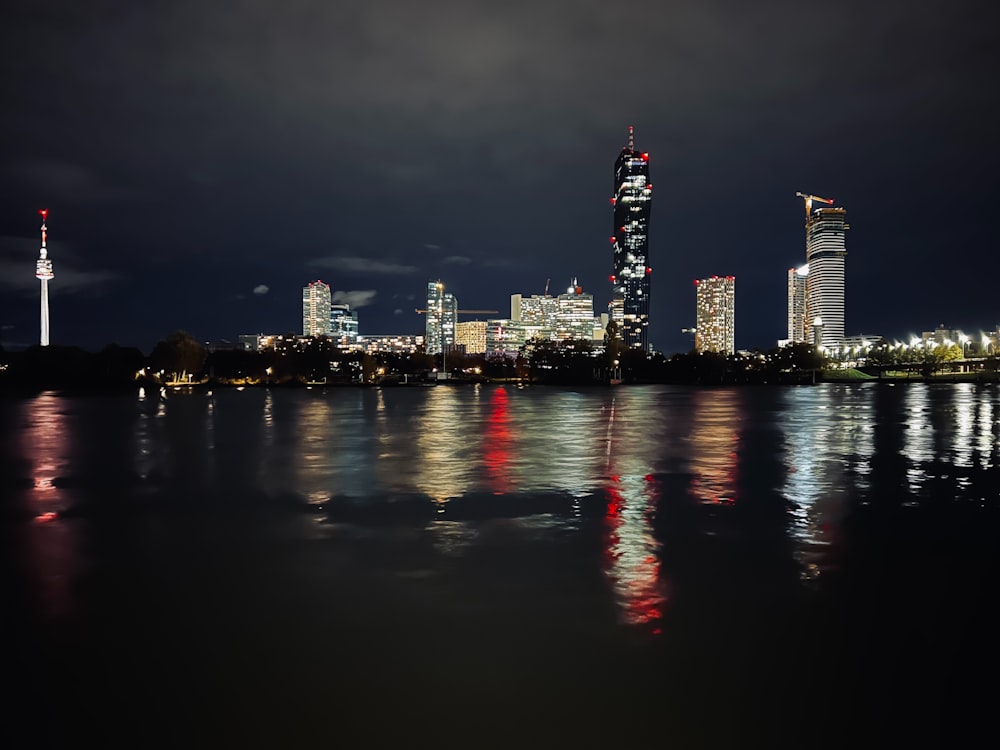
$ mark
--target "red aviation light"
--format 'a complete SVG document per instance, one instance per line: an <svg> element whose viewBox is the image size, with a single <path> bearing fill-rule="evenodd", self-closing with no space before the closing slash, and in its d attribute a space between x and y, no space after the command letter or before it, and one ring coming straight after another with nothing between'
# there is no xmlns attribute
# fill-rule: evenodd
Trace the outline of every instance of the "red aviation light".
<svg viewBox="0 0 1000 750"><path fill-rule="evenodd" d="M694 281L694 285L697 286L700 284L699 280L695 279Z"/></svg>
<svg viewBox="0 0 1000 750"><path fill-rule="evenodd" d="M43 220L43 221L47 219L47 215L49 211L49 209L40 209L38 213L42 216Z"/></svg>
<svg viewBox="0 0 1000 750"><path fill-rule="evenodd" d="M615 197L611 197L609 200L611 205L616 205L616 199Z"/></svg>
<svg viewBox="0 0 1000 750"><path fill-rule="evenodd" d="M730 275L725 277L726 280L735 281L735 277Z"/></svg>
<svg viewBox="0 0 1000 750"><path fill-rule="evenodd" d="M654 186L650 183L651 184L647 184L646 187L647 190L651 190L653 187Z"/></svg>
<svg viewBox="0 0 1000 750"><path fill-rule="evenodd" d="M614 243L616 241L616 237L612 236L609 238L610 242Z"/></svg>
<svg viewBox="0 0 1000 750"><path fill-rule="evenodd" d="M644 161L648 161L649 160L649 156L648 152L643 152L645 153L642 153L641 157Z"/></svg>
<svg viewBox="0 0 1000 750"><path fill-rule="evenodd" d="M609 277L608 277L610 282L613 283L615 282L616 278L614 275L609 275Z"/></svg>
<svg viewBox="0 0 1000 750"><path fill-rule="evenodd" d="M652 268L650 267L646 267L645 272L648 275L652 273Z"/></svg>

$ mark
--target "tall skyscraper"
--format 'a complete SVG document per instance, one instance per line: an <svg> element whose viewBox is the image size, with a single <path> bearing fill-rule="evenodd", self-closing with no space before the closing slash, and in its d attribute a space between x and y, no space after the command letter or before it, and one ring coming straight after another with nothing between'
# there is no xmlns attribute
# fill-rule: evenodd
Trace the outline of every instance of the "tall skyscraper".
<svg viewBox="0 0 1000 750"><path fill-rule="evenodd" d="M637 151L634 146L633 129L630 125L627 146L622 150L615 163L614 171L613 220L613 234L610 239L613 246L613 299L610 308L613 320L618 324L623 345L628 349L649 350L648 336L651 269L648 254L648 235L652 188L649 178L649 154Z"/></svg>
<svg viewBox="0 0 1000 750"><path fill-rule="evenodd" d="M819 208L812 211L812 200L819 200L824 203L833 204L833 199L819 199L815 196L798 193L805 199L806 211L806 256L807 266L804 329L806 341L829 348L839 347L844 339L845 319L845 236L849 226L846 222L846 210L842 208Z"/></svg>
<svg viewBox="0 0 1000 750"><path fill-rule="evenodd" d="M427 289L426 321L425 328L425 350L427 354L439 354L446 348L454 345L458 306L457 299L450 293L444 292L444 284L440 280L428 282Z"/></svg>
<svg viewBox="0 0 1000 750"><path fill-rule="evenodd" d="M735 278L731 276L721 277L712 277L695 281L696 289L696 314L695 349L699 352L718 352L731 355L735 352L734 339L734 294Z"/></svg>
<svg viewBox="0 0 1000 750"><path fill-rule="evenodd" d="M39 212L42 217L41 232L41 241L40 256L36 263L36 276L40 281L40 346L49 346L49 315L48 292L48 281L54 278L52 261L47 256L47 229L46 224L48 209L44 209Z"/></svg>
<svg viewBox="0 0 1000 750"><path fill-rule="evenodd" d="M807 264L796 268L790 268L787 275L788 313L788 327L787 334L789 343L800 343L806 341L806 328L805 323L806 307L805 303L806 297L806 281L809 268Z"/></svg>
<svg viewBox="0 0 1000 750"><path fill-rule="evenodd" d="M310 282L303 288L302 301L302 320L303 336L330 335L331 311L331 293L329 285L317 279L317 281Z"/></svg>

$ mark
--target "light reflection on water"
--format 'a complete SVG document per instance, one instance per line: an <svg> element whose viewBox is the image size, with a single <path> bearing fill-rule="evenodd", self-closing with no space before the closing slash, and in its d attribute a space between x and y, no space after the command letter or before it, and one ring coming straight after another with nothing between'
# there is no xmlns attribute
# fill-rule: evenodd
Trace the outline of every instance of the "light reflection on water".
<svg viewBox="0 0 1000 750"><path fill-rule="evenodd" d="M498 386L288 391L254 389L75 399L49 393L2 403L6 473L24 484L14 495L32 517L62 511L79 502L134 501L156 492L165 504L194 495L201 503L224 497L233 511L251 494L298 497L318 506L349 500L385 508L390 518L395 501L416 498L436 503L437 515L419 520L442 554L459 558L480 543L479 522L506 513L507 504L552 494L572 501L548 507L533 533L584 533L588 508L600 504L601 572L625 622L659 627L665 616L671 572L663 567L665 525L669 512L689 502L714 514L736 512L776 493L788 505L781 519L803 578L813 579L838 562L833 552L840 524L852 503L918 505L928 498L996 503L998 493L990 470L997 466L999 389L968 384L907 386L843 385L791 388L683 388L660 386L576 390ZM70 580L76 554L70 525L48 533L46 526L71 522L58 520L39 527L31 554L41 578L49 581L53 601L69 601L57 588ZM483 497L483 517L457 519L448 514L453 500ZM715 534L719 515L697 516L691 534ZM528 522L510 527L527 534ZM773 433L773 445L756 442ZM517 514L531 514L523 502Z"/></svg>

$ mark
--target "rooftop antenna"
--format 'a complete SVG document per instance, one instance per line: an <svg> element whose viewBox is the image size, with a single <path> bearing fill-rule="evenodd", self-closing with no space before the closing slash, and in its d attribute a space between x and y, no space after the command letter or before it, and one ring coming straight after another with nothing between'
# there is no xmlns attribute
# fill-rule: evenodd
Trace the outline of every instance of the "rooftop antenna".
<svg viewBox="0 0 1000 750"><path fill-rule="evenodd" d="M628 129L629 134L628 139L628 148L630 151L634 151L634 131L633 126L630 125Z"/></svg>

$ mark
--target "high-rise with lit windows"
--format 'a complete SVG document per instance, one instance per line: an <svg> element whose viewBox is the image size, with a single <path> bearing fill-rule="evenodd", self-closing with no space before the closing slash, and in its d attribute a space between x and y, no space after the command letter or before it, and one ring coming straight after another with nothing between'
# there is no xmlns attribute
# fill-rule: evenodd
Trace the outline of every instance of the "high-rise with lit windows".
<svg viewBox="0 0 1000 750"><path fill-rule="evenodd" d="M649 179L649 153L637 151L634 145L633 129L630 125L628 141L616 160L614 170L614 193L611 199L613 207L613 233L610 238L613 248L613 298L610 308L613 320L618 325L623 347L649 352L648 336L651 270L648 253L648 235L652 189Z"/></svg>
<svg viewBox="0 0 1000 750"><path fill-rule="evenodd" d="M787 275L788 313L787 329L788 343L800 343L806 341L806 327L805 323L806 309L806 282L809 268L807 264L796 268L789 268Z"/></svg>
<svg viewBox="0 0 1000 750"><path fill-rule="evenodd" d="M589 341L593 339L595 324L593 300L593 295L583 292L582 288L574 277L572 284L565 293L558 296L557 303L555 338L559 340L581 339Z"/></svg>
<svg viewBox="0 0 1000 750"><path fill-rule="evenodd" d="M695 281L696 289L696 316L695 348L697 352L717 352L725 354L735 353L734 338L734 294L735 280L734 276L712 277Z"/></svg>
<svg viewBox="0 0 1000 750"><path fill-rule="evenodd" d="M359 324L357 311L350 311L350 306L346 304L332 304L330 311L330 335L338 346L345 348L352 348L357 344L359 333Z"/></svg>
<svg viewBox="0 0 1000 750"><path fill-rule="evenodd" d="M302 300L302 327L304 336L310 336L329 335L331 322L331 293L329 285L319 280L308 283L303 289Z"/></svg>
<svg viewBox="0 0 1000 750"><path fill-rule="evenodd" d="M425 350L427 354L439 354L454 344L457 319L458 304L456 298L450 293L444 292L444 285L441 280L427 282L427 297L425 331Z"/></svg>
<svg viewBox="0 0 1000 750"><path fill-rule="evenodd" d="M809 272L806 277L805 318L805 340L828 348L839 347L844 339L845 319L845 236L849 226L846 222L846 210L842 208L817 208L808 215L806 223L806 258Z"/></svg>

